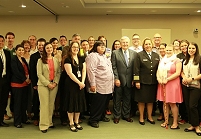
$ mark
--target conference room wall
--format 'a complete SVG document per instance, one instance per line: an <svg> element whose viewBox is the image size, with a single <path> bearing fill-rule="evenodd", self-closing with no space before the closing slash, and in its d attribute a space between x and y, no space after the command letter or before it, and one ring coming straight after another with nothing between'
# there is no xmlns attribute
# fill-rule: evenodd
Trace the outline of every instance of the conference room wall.
<svg viewBox="0 0 201 139"><path fill-rule="evenodd" d="M69 40L74 33L81 34L82 39L86 39L91 35L95 37L96 40L99 35L104 35L108 41L108 47L112 48L110 47L115 39L121 39L122 29L171 29L171 42L175 39L186 39L197 43L201 46L201 39L200 35L201 29L201 16L181 15L106 15L102 16L59 16L57 23L54 16L0 16L0 23L1 29L0 34L5 35L9 30L15 33L16 37L15 41L15 45L19 43L23 40L28 38L28 36L33 34L37 36L37 38L43 37L48 40L52 37L57 37L58 39L60 35L66 35ZM193 33L194 29L198 29L199 30L198 34ZM146 36L152 38L153 38L154 33L152 36ZM132 33L138 33L137 31ZM145 38L141 38L142 41Z"/></svg>

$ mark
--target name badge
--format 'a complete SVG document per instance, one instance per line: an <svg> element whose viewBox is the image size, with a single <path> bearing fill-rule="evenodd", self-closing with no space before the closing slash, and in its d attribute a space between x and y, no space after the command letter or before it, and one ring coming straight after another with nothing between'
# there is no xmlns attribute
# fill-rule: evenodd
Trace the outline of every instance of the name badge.
<svg viewBox="0 0 201 139"><path fill-rule="evenodd" d="M143 59L143 61L148 61L148 59Z"/></svg>
<svg viewBox="0 0 201 139"><path fill-rule="evenodd" d="M77 72L78 77L81 77L81 73L82 72L78 71Z"/></svg>

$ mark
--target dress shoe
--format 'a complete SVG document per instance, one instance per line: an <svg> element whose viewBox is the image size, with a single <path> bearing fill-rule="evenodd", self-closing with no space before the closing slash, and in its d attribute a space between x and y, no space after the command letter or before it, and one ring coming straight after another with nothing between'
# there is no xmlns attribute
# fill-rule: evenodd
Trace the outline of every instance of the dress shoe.
<svg viewBox="0 0 201 139"><path fill-rule="evenodd" d="M107 122L111 121L110 120L109 118L105 117L100 121Z"/></svg>
<svg viewBox="0 0 201 139"><path fill-rule="evenodd" d="M39 124L39 121L38 120L34 120L33 124L36 126L40 125Z"/></svg>
<svg viewBox="0 0 201 139"><path fill-rule="evenodd" d="M9 124L7 124L3 122L1 124L0 122L0 126L5 127L9 127Z"/></svg>
<svg viewBox="0 0 201 139"><path fill-rule="evenodd" d="M152 121L147 118L147 121L152 124L155 124L155 121Z"/></svg>
<svg viewBox="0 0 201 139"><path fill-rule="evenodd" d="M77 123L74 123L76 129L81 130L83 130L83 127Z"/></svg>
<svg viewBox="0 0 201 139"><path fill-rule="evenodd" d="M184 131L187 132L195 131L195 128L191 129L185 128Z"/></svg>
<svg viewBox="0 0 201 139"><path fill-rule="evenodd" d="M176 130L174 129L180 129L180 127L179 126L175 127L170 126L170 129Z"/></svg>
<svg viewBox="0 0 201 139"><path fill-rule="evenodd" d="M61 125L63 126L67 126L69 124L66 122L62 122Z"/></svg>
<svg viewBox="0 0 201 139"><path fill-rule="evenodd" d="M116 124L120 123L119 122L119 119L118 118L114 118L113 122Z"/></svg>
<svg viewBox="0 0 201 139"><path fill-rule="evenodd" d="M55 128L55 126L53 125L51 126L48 127L50 128Z"/></svg>
<svg viewBox="0 0 201 139"><path fill-rule="evenodd" d="M96 122L89 122L89 125L95 128L99 128L99 124Z"/></svg>
<svg viewBox="0 0 201 139"><path fill-rule="evenodd" d="M145 125L145 122L140 122L139 120L139 124L144 125Z"/></svg>
<svg viewBox="0 0 201 139"><path fill-rule="evenodd" d="M10 120L10 117L6 114L4 114L4 120Z"/></svg>
<svg viewBox="0 0 201 139"><path fill-rule="evenodd" d="M15 125L16 128L22 128L22 125L20 123L19 125Z"/></svg>
<svg viewBox="0 0 201 139"><path fill-rule="evenodd" d="M122 118L122 119L127 121L128 122L132 122L134 121L130 118Z"/></svg>
<svg viewBox="0 0 201 139"><path fill-rule="evenodd" d="M41 130L42 133L47 133L47 130Z"/></svg>
<svg viewBox="0 0 201 139"><path fill-rule="evenodd" d="M79 130L75 128L77 127L74 126L74 124L72 125L68 125L70 126L70 130L73 132L77 132Z"/></svg>
<svg viewBox="0 0 201 139"><path fill-rule="evenodd" d="M201 132L197 132L195 133L199 136L201 136Z"/></svg>

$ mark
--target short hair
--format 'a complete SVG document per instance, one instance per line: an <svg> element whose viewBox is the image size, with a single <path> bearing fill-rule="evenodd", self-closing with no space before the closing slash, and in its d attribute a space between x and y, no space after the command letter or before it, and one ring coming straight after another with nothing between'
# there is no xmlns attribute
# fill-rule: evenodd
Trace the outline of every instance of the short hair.
<svg viewBox="0 0 201 139"><path fill-rule="evenodd" d="M27 43L30 45L31 45L29 41L27 40L23 40L21 43L22 47L23 46Z"/></svg>
<svg viewBox="0 0 201 139"><path fill-rule="evenodd" d="M137 36L141 37L139 35L135 33L135 35L134 33L132 37Z"/></svg>
<svg viewBox="0 0 201 139"><path fill-rule="evenodd" d="M46 40L44 38L40 38L37 40L37 45L38 43L38 42L42 42L46 43Z"/></svg>
<svg viewBox="0 0 201 139"><path fill-rule="evenodd" d="M81 35L79 34L75 33L77 34L73 34L72 38L79 36Z"/></svg>
<svg viewBox="0 0 201 139"><path fill-rule="evenodd" d="M130 43L130 41L129 37L125 36L123 36L122 38L121 36L120 42L122 42L122 40L128 39L129 41Z"/></svg>
<svg viewBox="0 0 201 139"><path fill-rule="evenodd" d="M142 46L144 51L144 46L146 41L149 40L150 40L153 48L154 45L152 39L148 38L145 38L143 41Z"/></svg>
<svg viewBox="0 0 201 139"><path fill-rule="evenodd" d="M55 41L55 40L59 41L58 40L57 38L51 38L49 41L49 43L51 43Z"/></svg>
<svg viewBox="0 0 201 139"><path fill-rule="evenodd" d="M5 40L4 36L2 35L0 35L0 38L4 38L2 39Z"/></svg>
<svg viewBox="0 0 201 139"><path fill-rule="evenodd" d="M81 44L84 42L89 42L86 40L81 40Z"/></svg>
<svg viewBox="0 0 201 139"><path fill-rule="evenodd" d="M18 49L19 48L24 48L24 46L20 44L18 44L15 48L16 52Z"/></svg>
<svg viewBox="0 0 201 139"><path fill-rule="evenodd" d="M102 39L100 38L105 38L106 40L106 37L102 35L100 36L98 36L98 40Z"/></svg>
<svg viewBox="0 0 201 139"><path fill-rule="evenodd" d="M33 38L34 36L37 41L37 39L35 35L30 35L28 38L28 39L32 36Z"/></svg>
<svg viewBox="0 0 201 139"><path fill-rule="evenodd" d="M159 46L164 45L166 48L167 44L166 43L162 43L158 46L161 47Z"/></svg>
<svg viewBox="0 0 201 139"><path fill-rule="evenodd" d="M184 39L185 40L181 40L180 43L180 47L181 46L181 42L182 43L184 42L188 44L188 47L190 43L188 42L190 41L188 41Z"/></svg>
<svg viewBox="0 0 201 139"><path fill-rule="evenodd" d="M62 35L58 38L62 39L60 38L65 38L67 41L67 37L63 35Z"/></svg>
<svg viewBox="0 0 201 139"><path fill-rule="evenodd" d="M15 39L15 34L12 32L7 32L5 36L6 40L7 38L7 36L10 35L14 36Z"/></svg>

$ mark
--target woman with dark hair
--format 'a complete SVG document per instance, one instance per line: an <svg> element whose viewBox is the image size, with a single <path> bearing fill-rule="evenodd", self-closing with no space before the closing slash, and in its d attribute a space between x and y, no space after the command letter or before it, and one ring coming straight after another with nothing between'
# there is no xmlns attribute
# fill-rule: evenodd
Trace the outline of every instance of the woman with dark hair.
<svg viewBox="0 0 201 139"><path fill-rule="evenodd" d="M58 59L53 57L52 55L53 51L53 48L51 44L49 43L45 43L43 50L42 56L38 61L37 66L38 84L37 82L38 87L38 91L40 104L40 118L39 129L40 129L42 133L46 133L48 128L54 128L54 126L52 120L53 112L54 108L54 104L58 88L58 84L60 76L60 65Z"/></svg>
<svg viewBox="0 0 201 139"><path fill-rule="evenodd" d="M112 51L115 50L119 49L120 47L121 49L120 42L119 40L115 40L113 43L112 47Z"/></svg>
<svg viewBox="0 0 201 139"><path fill-rule="evenodd" d="M22 123L28 124L31 123L27 121L26 108L27 110L27 98L28 86L31 82L31 80L29 78L29 70L28 65L24 57L23 58L24 52L24 47L20 44L15 47L16 56L13 56L11 63L12 74L11 83L12 91L14 95L14 103L15 101L14 110L14 126L18 128L22 128Z"/></svg>
<svg viewBox="0 0 201 139"><path fill-rule="evenodd" d="M67 53L67 58L65 59L64 66L67 76L65 80L65 85L64 90L66 93L65 103L63 109L67 112L69 120L70 129L72 132L76 132L83 129L81 125L79 124L79 120L80 112L82 112L86 111L86 103L84 91L86 74L86 66L84 57L81 57L79 51L79 47L80 49L78 42L72 42L69 47L69 49Z"/></svg>
<svg viewBox="0 0 201 139"><path fill-rule="evenodd" d="M186 124L184 123L188 122L188 116L185 104L184 100L183 102L179 104L179 109L180 119L178 123L181 124ZM187 53L187 47L189 46L189 42L186 40L181 40L180 45L181 53L177 54L177 56L180 60L182 63L185 58Z"/></svg>
<svg viewBox="0 0 201 139"><path fill-rule="evenodd" d="M199 53L199 48L197 44L193 42L191 42L187 49L186 58L184 62L183 61L183 66L181 75L183 79L182 80L182 89L184 96L184 102L185 102L189 120L189 124L192 125L188 128L185 128L184 131L187 132L191 131L195 131L198 136L201 136L201 132L199 128L199 123L198 104L199 99L201 95L200 91L200 87L201 71L201 59Z"/></svg>
<svg viewBox="0 0 201 139"><path fill-rule="evenodd" d="M92 52L87 56L86 61L86 63L88 79L90 87L90 92L92 93L90 114L89 123L92 127L98 128L99 126L99 121L109 122L111 120L110 119L105 117L105 111L108 104L108 102L113 91L114 83L114 75L112 69L111 61L110 60L106 58L105 53L104 55L106 48L104 42L100 41L97 41L94 45L94 46L90 52Z"/></svg>

